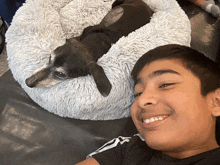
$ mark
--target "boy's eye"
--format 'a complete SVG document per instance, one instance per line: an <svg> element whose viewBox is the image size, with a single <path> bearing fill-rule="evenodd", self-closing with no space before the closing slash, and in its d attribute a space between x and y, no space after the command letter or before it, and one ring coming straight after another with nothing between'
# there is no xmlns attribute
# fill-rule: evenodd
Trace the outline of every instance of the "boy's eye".
<svg viewBox="0 0 220 165"><path fill-rule="evenodd" d="M174 85L176 83L167 83L160 85L159 88L163 88L167 87L171 85Z"/></svg>
<svg viewBox="0 0 220 165"><path fill-rule="evenodd" d="M138 93L134 95L135 98L141 95L143 93Z"/></svg>

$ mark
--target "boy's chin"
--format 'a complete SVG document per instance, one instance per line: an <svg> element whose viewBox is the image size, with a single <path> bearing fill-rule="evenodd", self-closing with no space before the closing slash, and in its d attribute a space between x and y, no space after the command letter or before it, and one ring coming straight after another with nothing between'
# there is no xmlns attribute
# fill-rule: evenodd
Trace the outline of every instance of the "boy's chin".
<svg viewBox="0 0 220 165"><path fill-rule="evenodd" d="M165 136L162 135L158 136L145 135L142 135L142 136L145 140L146 144L152 149L164 152L174 151L176 150L180 150L177 148L183 148L181 147L182 145L180 141L171 140L174 138Z"/></svg>
<svg viewBox="0 0 220 165"><path fill-rule="evenodd" d="M172 151L174 148L169 145L169 143L163 143L158 141L156 142L147 142L149 143L146 142L148 146L152 149L159 151L165 152Z"/></svg>

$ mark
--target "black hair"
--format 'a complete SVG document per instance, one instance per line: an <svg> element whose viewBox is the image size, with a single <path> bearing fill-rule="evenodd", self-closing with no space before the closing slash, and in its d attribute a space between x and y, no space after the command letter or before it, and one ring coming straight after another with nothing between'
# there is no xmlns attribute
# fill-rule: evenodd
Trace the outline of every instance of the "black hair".
<svg viewBox="0 0 220 165"><path fill-rule="evenodd" d="M219 88L220 88L220 72L219 65L207 57L203 54L189 47L180 45L172 44L169 45L161 46L151 50L144 54L136 63L132 71L131 75L136 85L136 83L138 74L142 70L145 65L149 64L154 61L158 60L169 59L173 59L178 60L182 63L185 68L191 71L194 75L200 79L201 85L201 93L204 97L205 96L209 93L214 91Z"/></svg>

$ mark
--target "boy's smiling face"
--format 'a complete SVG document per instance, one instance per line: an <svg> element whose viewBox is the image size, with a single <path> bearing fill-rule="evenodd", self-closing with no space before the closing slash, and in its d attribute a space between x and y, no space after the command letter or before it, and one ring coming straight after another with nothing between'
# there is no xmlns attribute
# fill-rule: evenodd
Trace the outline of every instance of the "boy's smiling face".
<svg viewBox="0 0 220 165"><path fill-rule="evenodd" d="M136 99L131 108L131 115L135 125L140 133L144 138L148 146L155 150L159 150L168 155L178 158L183 158L195 155L218 147L215 137L215 129L216 117L213 115L212 92L206 96L201 96L201 84L199 79L195 76L181 64L180 60L166 60L157 60L144 67L138 75L138 80L135 86L135 91Z"/></svg>

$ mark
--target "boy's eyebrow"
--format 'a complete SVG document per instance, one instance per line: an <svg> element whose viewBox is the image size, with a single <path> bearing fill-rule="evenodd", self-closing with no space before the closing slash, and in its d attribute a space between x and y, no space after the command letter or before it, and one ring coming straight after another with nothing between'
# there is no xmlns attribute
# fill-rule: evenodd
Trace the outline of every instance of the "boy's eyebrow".
<svg viewBox="0 0 220 165"><path fill-rule="evenodd" d="M180 75L181 74L173 70L169 69L165 69L163 70L157 70L149 74L148 77L151 78L158 76L161 76L163 74L168 73Z"/></svg>
<svg viewBox="0 0 220 165"><path fill-rule="evenodd" d="M163 70L157 70L149 74L148 77L151 78L158 76L161 76L163 74L168 73L180 75L181 74L173 70L169 69L165 69ZM142 83L142 79L141 78L137 78L136 83L135 81L135 86L137 84Z"/></svg>

